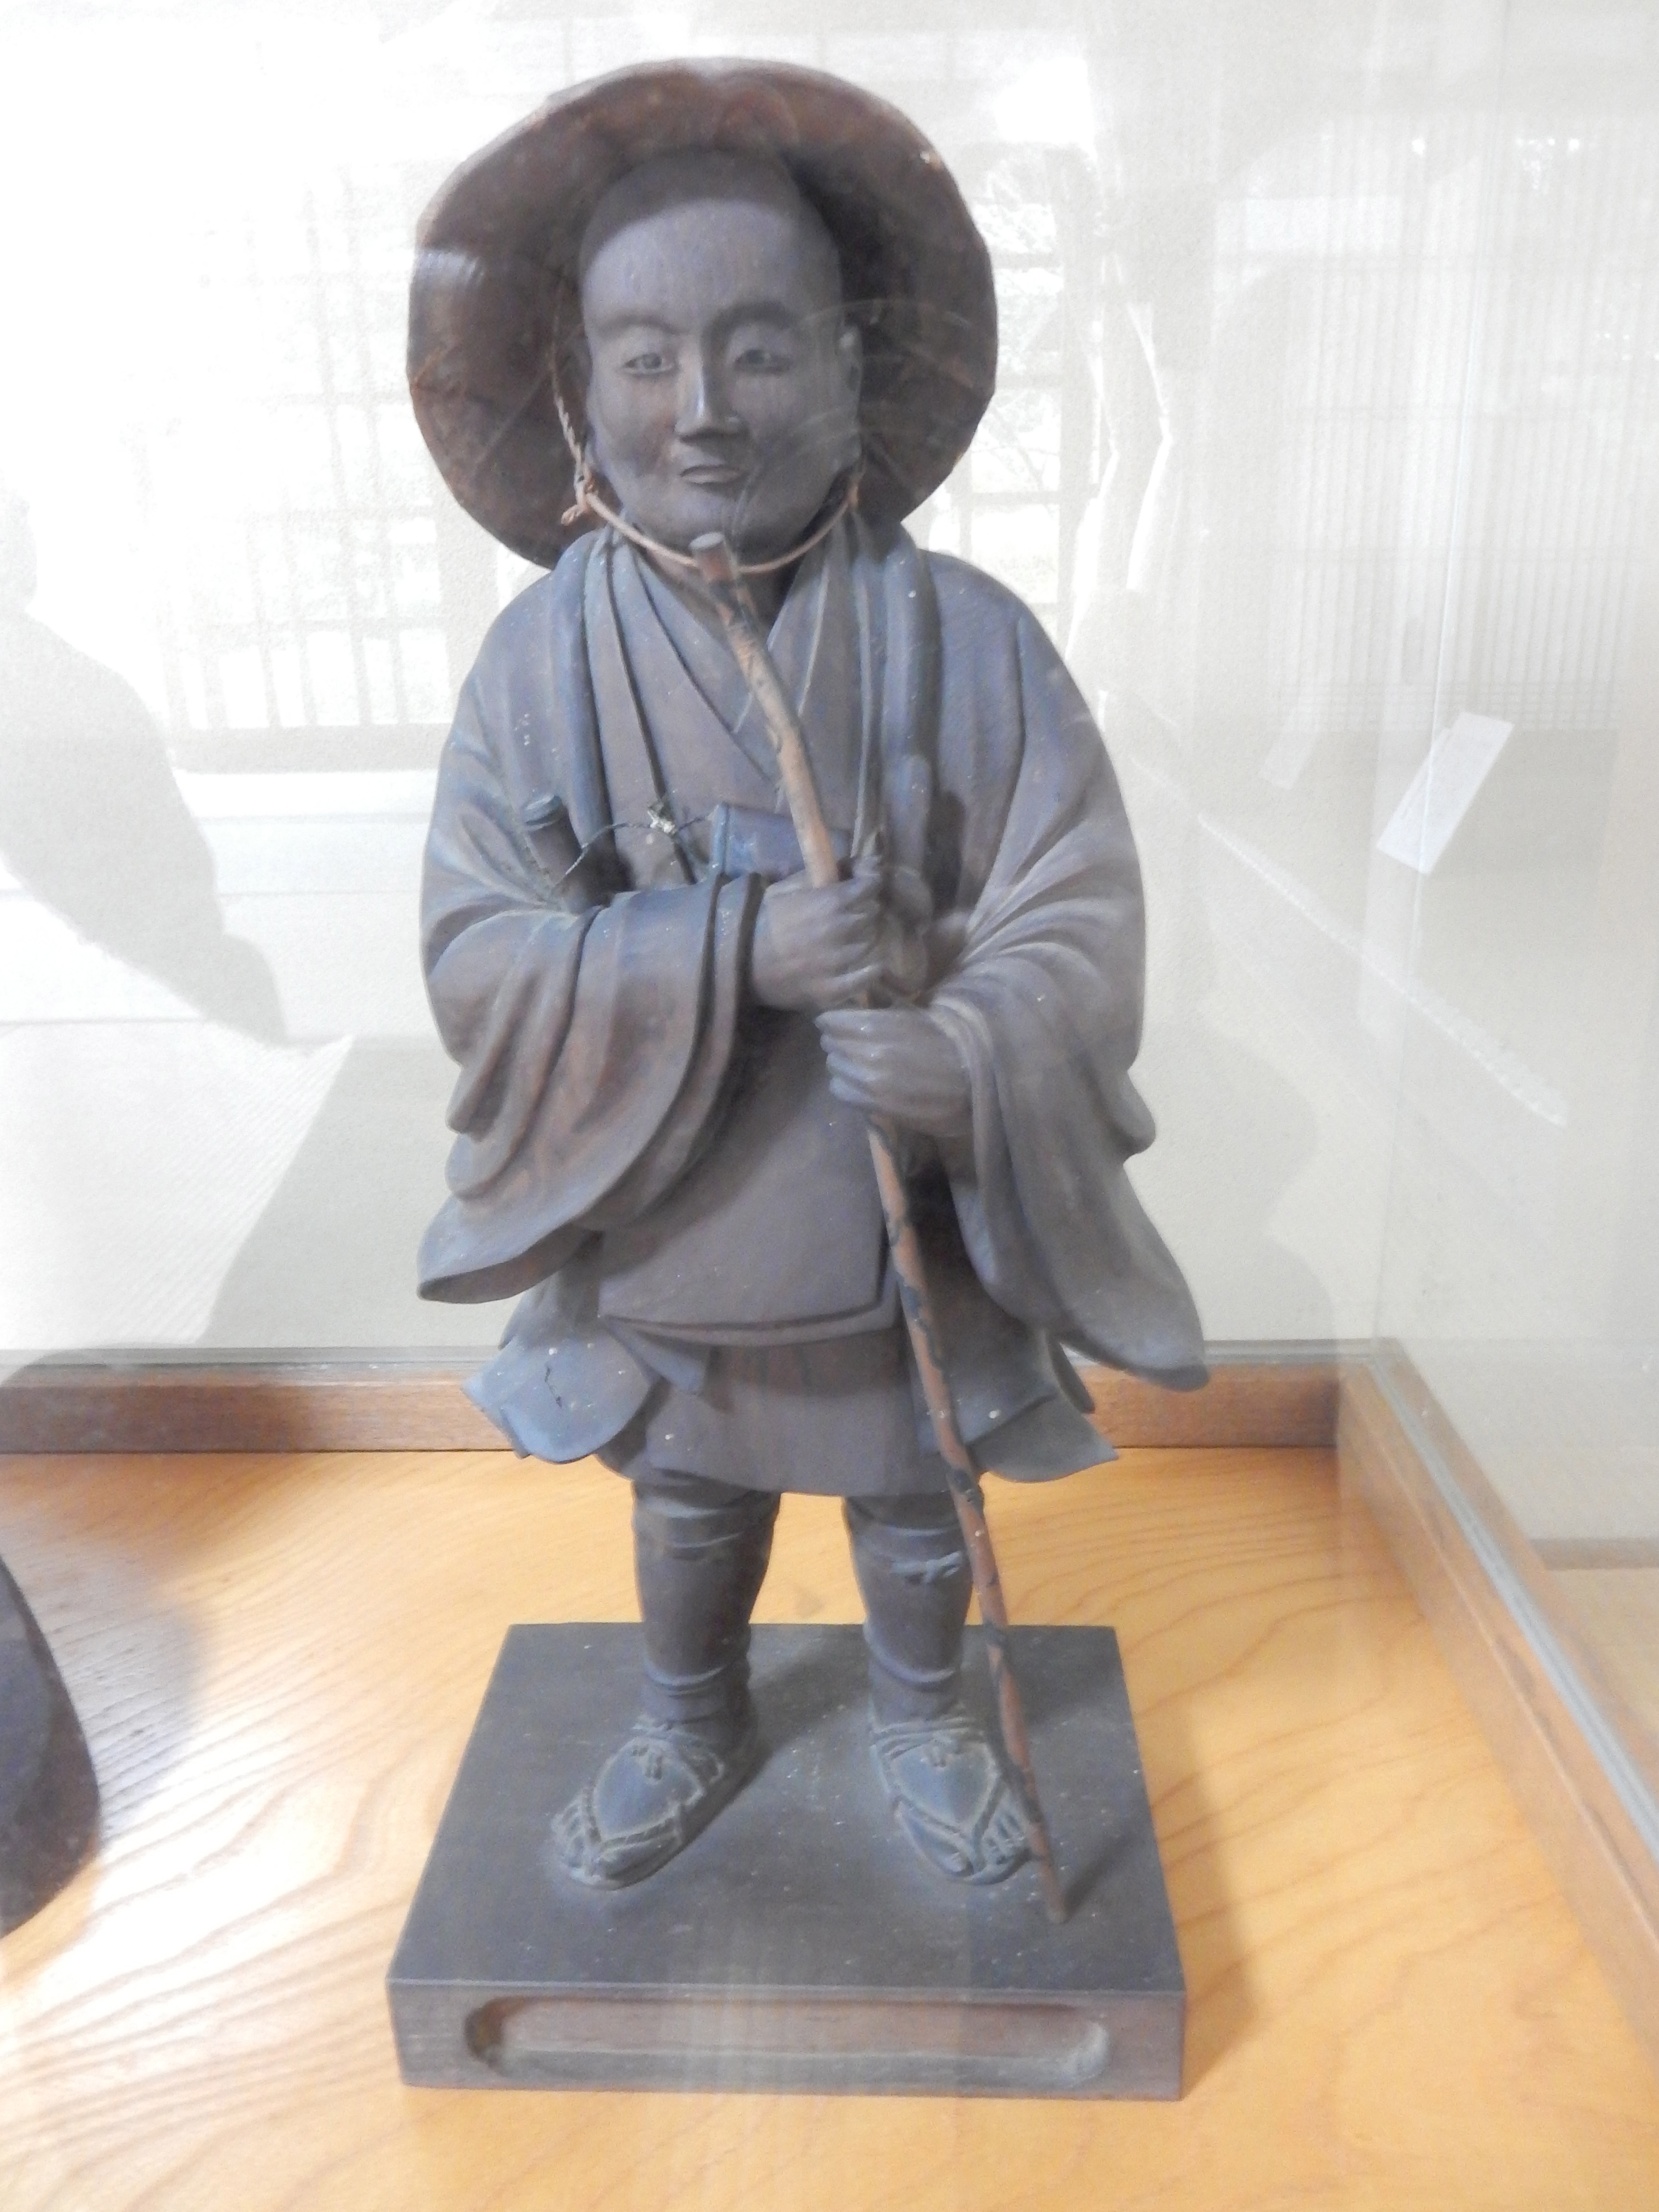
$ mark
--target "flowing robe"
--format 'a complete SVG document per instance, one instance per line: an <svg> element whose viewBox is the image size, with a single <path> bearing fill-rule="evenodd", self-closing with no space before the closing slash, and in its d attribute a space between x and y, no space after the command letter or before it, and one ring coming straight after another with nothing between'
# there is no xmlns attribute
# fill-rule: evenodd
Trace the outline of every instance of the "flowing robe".
<svg viewBox="0 0 1659 2212"><path fill-rule="evenodd" d="M756 1002L747 966L763 888L801 865L763 726L726 644L635 551L608 532L583 539L497 619L464 691L441 769L425 869L422 948L435 1019L461 1073L451 1109L450 1198L422 1243L422 1294L463 1302L527 1291L473 1395L520 1450L564 1462L599 1450L619 1470L677 1469L762 1487L861 1493L944 1487L905 1345L861 1118L833 1097L813 1020ZM1185 1282L1132 1191L1122 1164L1153 1133L1127 1073L1139 1042L1145 938L1139 865L1105 749L1060 661L1026 609L980 572L849 520L800 565L773 628L771 649L798 702L826 815L846 852L879 854L927 948L925 1001L958 1048L971 1081L972 1140L915 1146L910 1179L960 1423L978 1463L1019 1479L1060 1475L1109 1455L1077 1408L1086 1401L1059 1343L1180 1388L1203 1379L1201 1334Z"/></svg>

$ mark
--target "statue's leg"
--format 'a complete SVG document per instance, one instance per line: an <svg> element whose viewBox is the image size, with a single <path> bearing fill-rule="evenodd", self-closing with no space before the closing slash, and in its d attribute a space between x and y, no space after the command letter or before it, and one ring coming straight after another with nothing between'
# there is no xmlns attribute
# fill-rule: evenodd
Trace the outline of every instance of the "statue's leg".
<svg viewBox="0 0 1659 2212"><path fill-rule="evenodd" d="M705 1827L755 1771L761 1752L748 1686L749 1620L767 1568L779 1498L691 1476L664 1475L635 1481L634 1522L636 1576L646 1645L641 1711L624 1742L553 1824L554 1854L573 1876L592 1886L614 1887L640 1881L662 1866Z"/></svg>
<svg viewBox="0 0 1659 2212"><path fill-rule="evenodd" d="M646 1649L644 1711L657 1722L703 1726L714 1735L740 1733L750 1721L748 1649L750 1618L768 1567L780 1500L776 1494L721 1485L696 1476L666 1476L635 1485L634 1527L636 1575Z"/></svg>
<svg viewBox="0 0 1659 2212"><path fill-rule="evenodd" d="M857 1577L866 1609L875 1764L901 1826L928 1863L954 1878L980 1884L1002 1880L1028 1856L1023 1822L995 1749L959 1697L962 1638L971 1589L971 1570L949 1493L930 1493L848 1499L845 1509Z"/></svg>

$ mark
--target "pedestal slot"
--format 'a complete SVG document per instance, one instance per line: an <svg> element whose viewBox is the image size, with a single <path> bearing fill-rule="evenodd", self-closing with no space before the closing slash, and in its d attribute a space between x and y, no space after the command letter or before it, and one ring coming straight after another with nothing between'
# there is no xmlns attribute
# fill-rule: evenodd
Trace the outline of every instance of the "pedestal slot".
<svg viewBox="0 0 1659 2212"><path fill-rule="evenodd" d="M739 1992L704 1996L643 1993L600 1998L580 1994L495 2000L469 2016L466 2039L475 2056L507 2079L521 2084L559 2082L609 2059L624 2069L647 2059L657 2069L778 2077L792 2070L820 2087L836 2075L860 2084L885 2077L896 2087L989 2087L1039 2094L1076 2094L1105 2078L1112 2046L1109 2029L1098 2017L1073 2005L1036 2002L964 2002L862 1995L760 1996Z"/></svg>

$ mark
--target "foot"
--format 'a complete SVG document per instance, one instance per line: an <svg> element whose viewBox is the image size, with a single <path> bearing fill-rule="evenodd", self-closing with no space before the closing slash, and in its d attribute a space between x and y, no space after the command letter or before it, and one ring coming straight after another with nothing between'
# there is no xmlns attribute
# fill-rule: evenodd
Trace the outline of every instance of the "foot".
<svg viewBox="0 0 1659 2212"><path fill-rule="evenodd" d="M752 1775L760 1762L762 1748L751 1710L738 1723L716 1732L692 1723L664 1723L642 1717L635 1721L626 1741L551 1825L552 1855L572 1878L593 1887L618 1887L643 1880L660 1869L701 1832Z"/></svg>
<svg viewBox="0 0 1659 2212"><path fill-rule="evenodd" d="M872 1744L877 1769L897 1820L911 1844L929 1863L952 1879L980 1886L1003 1881L1029 1857L1030 1850L1018 1806L992 1745L972 1717L959 1705L933 1721L898 1721L872 1727Z"/></svg>

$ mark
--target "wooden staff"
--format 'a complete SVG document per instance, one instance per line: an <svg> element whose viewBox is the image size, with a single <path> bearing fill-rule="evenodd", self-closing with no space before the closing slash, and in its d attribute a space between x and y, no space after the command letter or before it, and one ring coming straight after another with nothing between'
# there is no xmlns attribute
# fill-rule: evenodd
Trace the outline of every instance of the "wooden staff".
<svg viewBox="0 0 1659 2212"><path fill-rule="evenodd" d="M1007 1613L977 1476L955 1417L921 1251L900 1165L898 1129L886 1115L871 1115L867 1122L872 1162L913 1353L968 1552L983 1627L1002 1740L1017 1784L1017 1800L1048 1916L1056 1924L1066 1919L1066 1908L1032 1766L1022 1703L1011 1662ZM722 619L736 658L765 723L811 884L823 889L839 880L839 865L818 796L799 716L762 634L732 550L724 537L714 534L694 540L690 549Z"/></svg>

